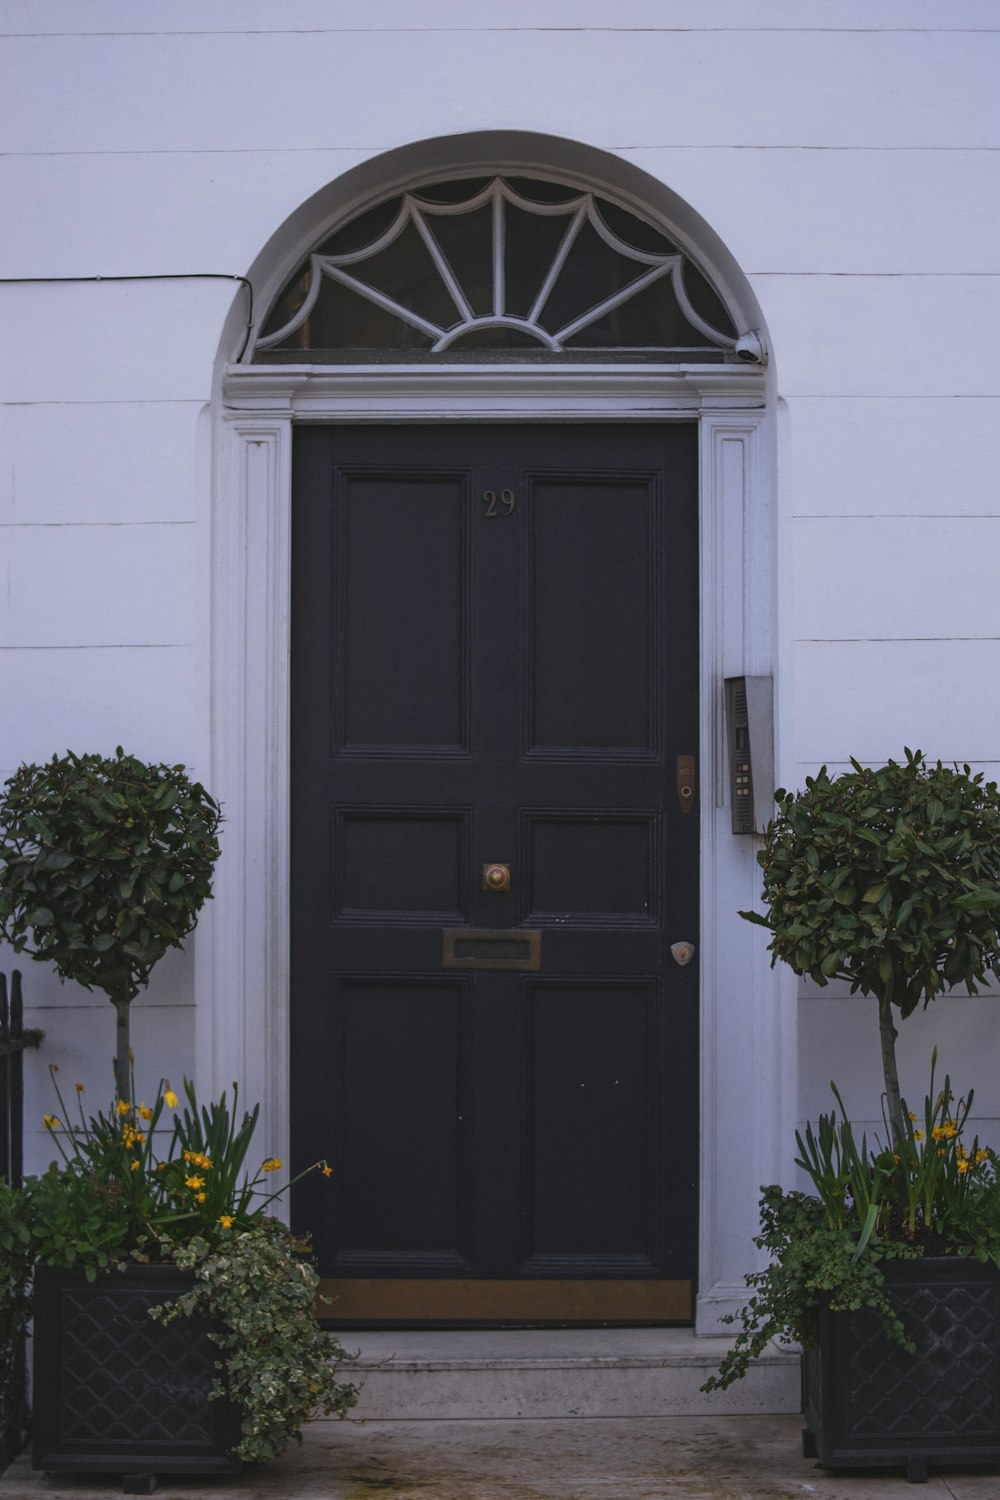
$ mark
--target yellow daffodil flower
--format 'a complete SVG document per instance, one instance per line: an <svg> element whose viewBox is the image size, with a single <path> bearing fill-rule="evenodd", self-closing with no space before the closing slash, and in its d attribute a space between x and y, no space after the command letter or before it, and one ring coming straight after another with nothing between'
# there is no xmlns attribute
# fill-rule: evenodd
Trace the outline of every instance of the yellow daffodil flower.
<svg viewBox="0 0 1000 1500"><path fill-rule="evenodd" d="M280 1170L283 1164L281 1159L275 1158L269 1158L263 1161L261 1170L267 1173L274 1172Z"/></svg>
<svg viewBox="0 0 1000 1500"><path fill-rule="evenodd" d="M232 1215L224 1214L219 1217L218 1222L223 1228L228 1229L232 1227L233 1221Z"/></svg>

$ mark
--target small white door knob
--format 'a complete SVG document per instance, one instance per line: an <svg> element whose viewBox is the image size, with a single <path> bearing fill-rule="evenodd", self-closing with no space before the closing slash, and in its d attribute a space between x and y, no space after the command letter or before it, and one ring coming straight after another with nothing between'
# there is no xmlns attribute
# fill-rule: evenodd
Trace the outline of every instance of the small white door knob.
<svg viewBox="0 0 1000 1500"><path fill-rule="evenodd" d="M671 945L670 951L674 959L680 967L687 965L693 956L695 951L694 945L687 942L677 942Z"/></svg>

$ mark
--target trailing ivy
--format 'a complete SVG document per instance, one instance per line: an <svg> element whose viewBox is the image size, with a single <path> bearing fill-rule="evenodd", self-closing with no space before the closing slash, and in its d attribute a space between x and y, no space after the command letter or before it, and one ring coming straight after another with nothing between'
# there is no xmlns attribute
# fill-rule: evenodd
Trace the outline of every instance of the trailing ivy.
<svg viewBox="0 0 1000 1500"><path fill-rule="evenodd" d="M215 1399L225 1394L242 1408L242 1438L233 1453L244 1461L257 1462L280 1456L292 1436L300 1439L302 1426L317 1414L343 1416L357 1401L357 1388L339 1378L338 1365L351 1357L333 1336L318 1328L315 1310L318 1275L308 1262L295 1256L296 1243L281 1224L271 1224L228 1237L213 1250L199 1239L171 1248L177 1266L194 1271L198 1284L170 1305L151 1311L163 1324L194 1313L219 1321L219 1330L210 1336L221 1350L220 1373L211 1393Z"/></svg>
<svg viewBox="0 0 1000 1500"><path fill-rule="evenodd" d="M752 1294L739 1314L725 1317L724 1321L741 1325L734 1346L723 1359L718 1372L701 1387L704 1391L722 1390L745 1375L751 1361L762 1354L771 1340L800 1343L807 1348L817 1347L821 1307L854 1311L866 1306L879 1314L888 1337L904 1348L912 1350L899 1316L888 1298L880 1261L919 1258L922 1249L900 1241L880 1240L876 1253L856 1254L857 1231L830 1227L823 1204L818 1198L772 1185L761 1190L761 1232L754 1243L773 1257L769 1265L746 1278Z"/></svg>

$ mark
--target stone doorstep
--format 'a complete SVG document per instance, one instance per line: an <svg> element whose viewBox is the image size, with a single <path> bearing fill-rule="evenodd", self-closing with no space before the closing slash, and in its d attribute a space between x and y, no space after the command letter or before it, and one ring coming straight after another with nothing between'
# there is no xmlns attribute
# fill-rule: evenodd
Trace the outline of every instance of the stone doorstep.
<svg viewBox="0 0 1000 1500"><path fill-rule="evenodd" d="M697 1338L690 1329L592 1329L586 1330L379 1331L340 1335L345 1348L359 1351L353 1374L363 1389L353 1417L372 1420L557 1418L793 1414L801 1409L799 1355L773 1345L744 1378L725 1392L704 1395L699 1388L717 1366L730 1340Z"/></svg>

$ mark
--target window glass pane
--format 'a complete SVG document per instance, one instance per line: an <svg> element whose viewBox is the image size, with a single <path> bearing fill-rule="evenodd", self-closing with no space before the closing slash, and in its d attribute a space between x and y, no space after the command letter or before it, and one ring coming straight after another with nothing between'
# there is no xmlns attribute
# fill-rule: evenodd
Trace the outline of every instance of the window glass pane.
<svg viewBox="0 0 1000 1500"><path fill-rule="evenodd" d="M282 349L319 349L330 348L399 350L430 349L433 341L428 335L404 322L348 287L325 277L322 292L304 326L292 332L275 347Z"/></svg>
<svg viewBox="0 0 1000 1500"><path fill-rule="evenodd" d="M612 348L711 347L711 341L683 317L668 273L630 299L567 339L566 348Z"/></svg>
<svg viewBox="0 0 1000 1500"><path fill-rule="evenodd" d="M400 211L402 199L397 196L372 208L353 219L339 229L318 247L318 253L324 255L339 255L354 252L374 243L392 224Z"/></svg>
<svg viewBox="0 0 1000 1500"><path fill-rule="evenodd" d="M311 279L308 263L304 270L299 271L282 293L262 327L261 338L269 337L290 322L303 305L307 295ZM301 340L307 336L301 329L291 339L291 343L282 340L281 347L295 347L308 348L312 345Z"/></svg>
<svg viewBox="0 0 1000 1500"><path fill-rule="evenodd" d="M643 251L666 255L679 253L678 248L655 227L628 211L603 199L596 199L596 205L599 215L610 230L627 245Z"/></svg>
<svg viewBox="0 0 1000 1500"><path fill-rule="evenodd" d="M491 204L467 214L447 216L429 214L426 220L457 279L474 313L479 317L493 314L493 242L492 238L493 212Z"/></svg>
<svg viewBox="0 0 1000 1500"><path fill-rule="evenodd" d="M683 284L693 309L715 329L734 338L737 336L737 331L721 300L703 275L686 259L683 264L682 273Z"/></svg>
<svg viewBox="0 0 1000 1500"><path fill-rule="evenodd" d="M505 255L506 311L517 316L526 316L530 311L572 220L572 215L544 216L532 215L508 203L505 207Z"/></svg>
<svg viewBox="0 0 1000 1500"><path fill-rule="evenodd" d="M444 330L461 321L461 316L441 277L428 249L416 228L410 223L394 241L377 255L344 268L351 276L383 293L429 322Z"/></svg>
<svg viewBox="0 0 1000 1500"><path fill-rule="evenodd" d="M539 321L548 332L555 333L595 306L647 273L649 266L625 258L610 248L589 223L585 223L576 238L563 266L557 281L539 316Z"/></svg>
<svg viewBox="0 0 1000 1500"><path fill-rule="evenodd" d="M585 195L585 191L579 187L537 178L511 177L505 179L514 191L533 202L544 204L555 203L566 203Z"/></svg>

